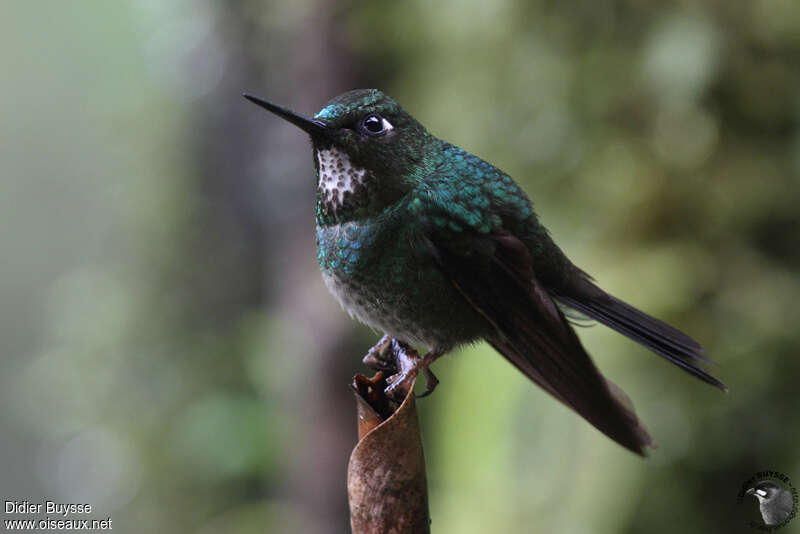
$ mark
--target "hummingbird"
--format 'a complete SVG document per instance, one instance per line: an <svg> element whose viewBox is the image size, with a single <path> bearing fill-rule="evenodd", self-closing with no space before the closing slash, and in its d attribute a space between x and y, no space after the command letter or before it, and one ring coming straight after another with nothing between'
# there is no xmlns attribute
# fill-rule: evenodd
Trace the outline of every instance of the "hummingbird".
<svg viewBox="0 0 800 534"><path fill-rule="evenodd" d="M622 390L602 376L573 330L571 316L591 318L625 335L703 381L725 390L726 386L702 367L704 349L691 337L600 289L588 274L573 264L556 244L535 213L531 200L510 176L484 160L433 135L394 100L377 89L359 89L337 96L311 118L249 94L243 97L300 128L310 136L316 180L316 234L317 256L324 284L351 316L385 335L367 354L365 363L380 361L387 350L426 349L426 354L388 379L390 395L422 372L428 379L427 395L438 382L427 367L440 356L460 346L484 340L536 384L628 450L641 455L654 443Z"/></svg>

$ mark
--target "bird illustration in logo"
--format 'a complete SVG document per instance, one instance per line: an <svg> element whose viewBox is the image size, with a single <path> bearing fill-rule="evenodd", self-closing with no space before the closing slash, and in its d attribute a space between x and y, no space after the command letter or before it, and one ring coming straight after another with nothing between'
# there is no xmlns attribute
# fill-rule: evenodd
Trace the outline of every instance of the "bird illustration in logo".
<svg viewBox="0 0 800 534"><path fill-rule="evenodd" d="M747 490L745 493L758 499L761 514L765 524L771 526L781 524L788 517L792 510L793 506L793 502L791 493L773 482L768 480L758 482L754 487Z"/></svg>

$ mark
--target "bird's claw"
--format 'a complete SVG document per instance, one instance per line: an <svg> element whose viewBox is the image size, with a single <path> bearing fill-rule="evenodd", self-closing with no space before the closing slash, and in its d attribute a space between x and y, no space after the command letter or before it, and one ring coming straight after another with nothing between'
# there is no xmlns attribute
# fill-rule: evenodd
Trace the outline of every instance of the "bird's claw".
<svg viewBox="0 0 800 534"><path fill-rule="evenodd" d="M412 366L394 374L387 378L387 382L388 386L384 390L387 396L400 403L407 395L412 386L417 375L421 371L426 380L425 392L414 396L420 398L426 397L434 391L439 381L429 368L425 358L417 357Z"/></svg>
<svg viewBox="0 0 800 534"><path fill-rule="evenodd" d="M388 335L384 335L375 346L370 349L362 360L365 365L377 370L392 373L386 380L387 386L384 391L388 397L398 402L402 402L408 394L419 372L422 371L426 381L425 391L416 398L421 398L430 395L435 389L439 382L428 366L439 356L440 352L430 351L423 358L412 348L407 344L392 338Z"/></svg>
<svg viewBox="0 0 800 534"><path fill-rule="evenodd" d="M393 339L388 335L384 335L367 353L362 360L364 364L373 369L380 371L386 371L395 369L394 357L387 354L392 347Z"/></svg>
<svg viewBox="0 0 800 534"><path fill-rule="evenodd" d="M413 380L413 376L398 373L387 378L387 386L384 390L386 396L399 403L403 401L405 398Z"/></svg>
<svg viewBox="0 0 800 534"><path fill-rule="evenodd" d="M422 398L427 396L431 394L436 388L439 383L439 381L435 375L432 372L426 364L422 370L426 380L426 386L425 390L422 394L416 395L416 398Z"/></svg>

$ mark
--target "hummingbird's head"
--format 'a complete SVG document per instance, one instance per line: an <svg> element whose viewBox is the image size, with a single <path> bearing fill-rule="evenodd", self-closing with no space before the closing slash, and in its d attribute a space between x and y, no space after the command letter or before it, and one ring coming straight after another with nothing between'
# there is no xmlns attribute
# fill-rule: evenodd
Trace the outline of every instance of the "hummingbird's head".
<svg viewBox="0 0 800 534"><path fill-rule="evenodd" d="M250 95L245 97L306 131L311 136L318 179L317 195L318 207L323 217L335 222L366 217L377 213L403 196L416 185L431 160L427 155L433 139L424 128L392 99L376 89L349 91L334 98L312 118L308 118Z"/></svg>

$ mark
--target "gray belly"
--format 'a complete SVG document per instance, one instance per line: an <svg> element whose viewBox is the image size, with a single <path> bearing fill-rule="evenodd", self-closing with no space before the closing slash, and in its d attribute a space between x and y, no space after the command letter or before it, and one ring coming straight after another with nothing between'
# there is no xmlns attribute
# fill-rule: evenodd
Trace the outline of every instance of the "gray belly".
<svg viewBox="0 0 800 534"><path fill-rule="evenodd" d="M483 317L473 310L450 282L445 279L431 260L415 256L402 232L373 236L369 230L363 232L353 228L354 222L317 229L318 254L323 280L329 290L349 314L370 327L414 346L447 350L456 345L476 340L487 333L488 325Z"/></svg>

